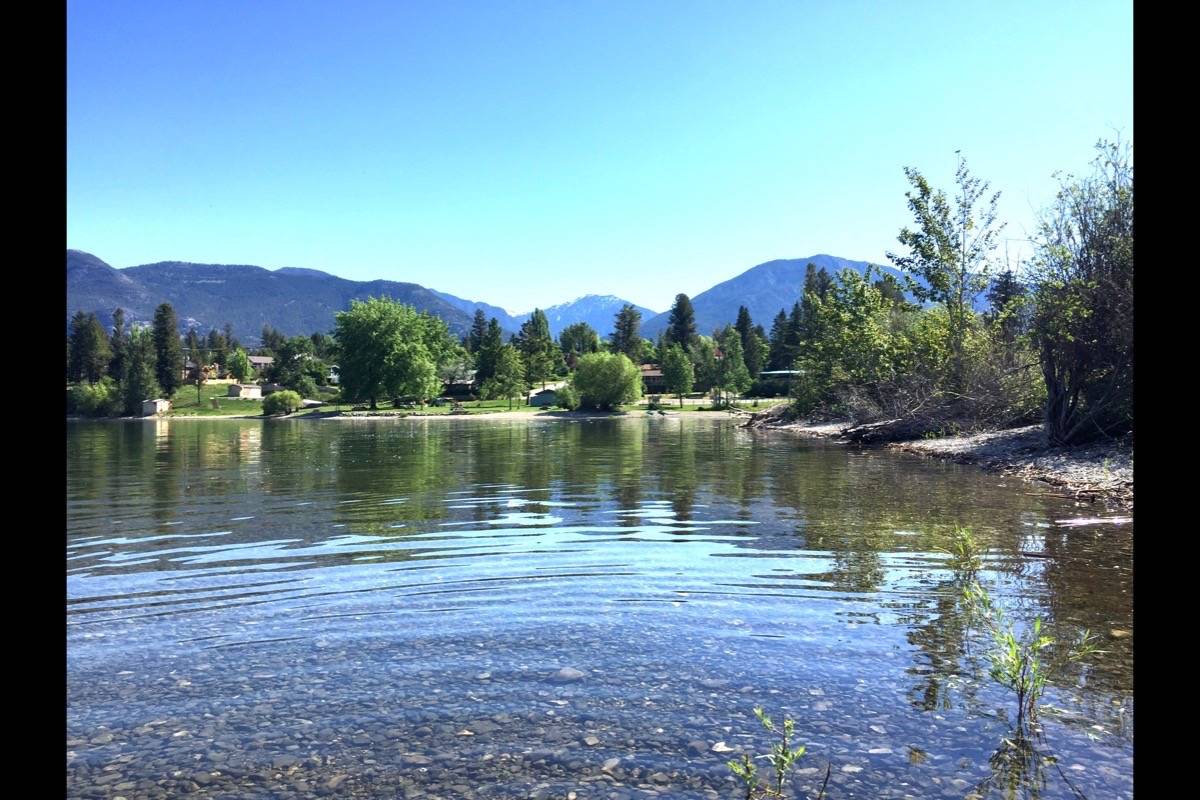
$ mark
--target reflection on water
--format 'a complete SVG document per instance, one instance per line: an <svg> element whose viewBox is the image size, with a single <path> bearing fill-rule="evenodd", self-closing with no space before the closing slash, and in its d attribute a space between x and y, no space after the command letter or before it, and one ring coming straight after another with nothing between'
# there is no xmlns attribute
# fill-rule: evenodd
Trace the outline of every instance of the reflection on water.
<svg viewBox="0 0 1200 800"><path fill-rule="evenodd" d="M1132 794L1132 527L1018 483L952 464L742 431L726 421L657 418L595 421L199 421L68 424L68 795L75 797L379 797L732 797L736 791L723 750L765 752L767 743L750 710L757 704L797 720L797 741L808 745L793 791L813 794L832 763L828 797L1010 796L1121 797ZM959 602L963 578L939 551L955 525L969 525L990 548L979 577L1014 619L1041 617L1065 639L1083 626L1107 635L1104 651L1047 688L1043 745L1056 761L1024 762L1005 749L1011 698L984 677L982 643L971 634Z"/></svg>

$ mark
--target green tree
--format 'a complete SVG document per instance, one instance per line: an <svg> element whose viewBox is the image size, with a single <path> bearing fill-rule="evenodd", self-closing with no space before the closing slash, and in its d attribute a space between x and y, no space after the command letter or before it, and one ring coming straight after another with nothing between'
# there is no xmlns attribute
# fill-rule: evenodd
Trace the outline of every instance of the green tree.
<svg viewBox="0 0 1200 800"><path fill-rule="evenodd" d="M690 352L693 343L697 336L694 310L689 297L685 294L680 293L676 297L669 316L666 339L668 343L676 343Z"/></svg>
<svg viewBox="0 0 1200 800"><path fill-rule="evenodd" d="M269 324L264 324L261 335L262 349L270 355L275 355L285 342L286 338L283 333L279 331Z"/></svg>
<svg viewBox="0 0 1200 800"><path fill-rule="evenodd" d="M543 311L535 308L530 317L521 327L516 339L516 346L520 350L525 367L527 384L531 386L537 383L542 383L544 388L546 381L553 375L561 354L550 332L548 320Z"/></svg>
<svg viewBox="0 0 1200 800"><path fill-rule="evenodd" d="M585 322L578 322L566 327L559 335L559 344L568 366L573 369L579 356L587 353L600 352L600 338L597 332Z"/></svg>
<svg viewBox="0 0 1200 800"><path fill-rule="evenodd" d="M491 318L476 355L476 383L481 386L495 374L497 360L504 345L502 330L496 318Z"/></svg>
<svg viewBox="0 0 1200 800"><path fill-rule="evenodd" d="M966 367L963 352L976 298L987 287L991 256L1004 225L996 223L996 208L1000 193L985 197L989 185L969 173L965 160L960 156L955 180L957 191L953 210L944 192L934 190L920 172L910 167L905 168L905 175L914 188L906 196L918 230L903 228L899 236L899 242L910 250L907 254L888 253L889 259L906 274L909 289L919 300L938 303L946 310L950 325L952 372L955 388L962 388Z"/></svg>
<svg viewBox="0 0 1200 800"><path fill-rule="evenodd" d="M668 390L676 394L681 408L683 395L692 392L695 378L694 367L687 353L677 343L668 346L662 361L662 369L664 381Z"/></svg>
<svg viewBox="0 0 1200 800"><path fill-rule="evenodd" d="M1038 349L1046 389L1045 426L1052 443L1072 444L1133 430L1133 236L1134 224L1132 147L1118 143L1099 142L1091 176L1081 178L1063 177L1053 205L1043 213L1038 230L1033 269L1035 304L1033 336Z"/></svg>
<svg viewBox="0 0 1200 800"><path fill-rule="evenodd" d="M724 392L737 394L745 391L753 382L746 366L739 333L735 327L727 327L720 339L721 355L717 363L717 377L715 386Z"/></svg>
<svg viewBox="0 0 1200 800"><path fill-rule="evenodd" d="M156 356L156 381L168 397L173 396L175 391L182 384L183 357L175 311L169 303L164 303L156 308L153 323L153 333Z"/></svg>
<svg viewBox="0 0 1200 800"><path fill-rule="evenodd" d="M694 366L695 382L694 387L696 391L707 392L717 385L718 377L717 348L713 339L707 336L698 335L694 340L689 355Z"/></svg>
<svg viewBox="0 0 1200 800"><path fill-rule="evenodd" d="M444 323L388 298L370 298L366 302L352 301L350 309L336 314L335 336L341 356L340 366L340 383L342 394L349 401L369 400L372 409L376 409L379 398L409 396L423 400L437 395L440 388L436 370L440 358L448 358L454 347Z"/></svg>
<svg viewBox="0 0 1200 800"><path fill-rule="evenodd" d="M601 410L613 410L624 404L636 401L643 393L640 369L624 353L592 353L580 357L571 383L579 393L581 406Z"/></svg>
<svg viewBox="0 0 1200 800"><path fill-rule="evenodd" d="M73 381L85 381L92 383L99 381L107 372L112 355L107 335L95 314L79 311L72 317L70 348L71 359L69 377Z"/></svg>
<svg viewBox="0 0 1200 800"><path fill-rule="evenodd" d="M129 334L125 326L125 316L123 308L117 307L113 312L113 330L110 340L110 347L111 355L108 367L108 372L116 381L119 385L123 382L127 366L128 354L128 342Z"/></svg>
<svg viewBox="0 0 1200 800"><path fill-rule="evenodd" d="M262 405L262 414L267 416L292 413L302 407L302 398L297 392L290 390L280 390L272 393L265 398Z"/></svg>
<svg viewBox="0 0 1200 800"><path fill-rule="evenodd" d="M792 361L787 358L788 352L787 346L788 314L781 308L773 321L768 341L767 369L772 371L790 369Z"/></svg>
<svg viewBox="0 0 1200 800"><path fill-rule="evenodd" d="M767 351L764 342L760 340L748 310L745 306L740 305L735 326L740 339L745 365L749 375L754 379L761 371L766 359Z"/></svg>
<svg viewBox="0 0 1200 800"><path fill-rule="evenodd" d="M128 364L124 381L121 388L124 411L127 415L135 416L141 414L143 401L163 397L163 392L156 379L156 346L152 332L147 328L131 330L128 346Z"/></svg>
<svg viewBox="0 0 1200 800"><path fill-rule="evenodd" d="M884 274L882 277L875 281L873 285L885 298L895 306L903 309L909 305L907 299L904 289L900 282L892 274Z"/></svg>
<svg viewBox="0 0 1200 800"><path fill-rule="evenodd" d="M610 352L623 354L636 364L642 363L642 340L640 332L641 315L633 305L626 303L617 314L611 339Z"/></svg>
<svg viewBox="0 0 1200 800"><path fill-rule="evenodd" d="M495 360L493 374L483 383L482 392L484 397L490 399L506 398L509 402L509 407L511 411L513 398L524 396L527 387L526 368L520 352L515 346L506 344L500 347Z"/></svg>
<svg viewBox="0 0 1200 800"><path fill-rule="evenodd" d="M207 348L211 352L213 361L223 370L227 369L228 352L228 343L223 334L215 329L211 329L207 337Z"/></svg>
<svg viewBox="0 0 1200 800"><path fill-rule="evenodd" d="M477 308L474 313L472 325L466 340L466 350L473 355L479 353L487 333L487 326L488 322L482 309Z"/></svg>
<svg viewBox="0 0 1200 800"><path fill-rule="evenodd" d="M253 375L253 370L247 354L244 349L238 348L228 357L228 369L238 383L245 383L251 379Z"/></svg>

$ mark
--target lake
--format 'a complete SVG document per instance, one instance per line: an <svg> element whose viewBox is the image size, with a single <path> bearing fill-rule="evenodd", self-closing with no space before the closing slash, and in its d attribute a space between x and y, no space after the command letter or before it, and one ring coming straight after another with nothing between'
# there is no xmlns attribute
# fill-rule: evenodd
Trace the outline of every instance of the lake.
<svg viewBox="0 0 1200 800"><path fill-rule="evenodd" d="M725 763L742 751L765 754L772 741L751 710L795 719L794 744L808 747L788 787L789 796L815 797L829 770L826 798L895 798L1012 796L1131 798L1133 709L1132 526L1033 484L946 462L738 428L734 420L659 417L591 420L259 420L67 422L67 793L78 798L252 797L725 798L744 796ZM987 638L969 624L961 598L964 577L943 552L956 526L968 526L989 548L978 580L1022 627L1041 616L1052 635L1068 639L1086 627L1100 636L1102 651L1052 676L1043 699L1041 758L1006 757L1016 697L988 677Z"/></svg>

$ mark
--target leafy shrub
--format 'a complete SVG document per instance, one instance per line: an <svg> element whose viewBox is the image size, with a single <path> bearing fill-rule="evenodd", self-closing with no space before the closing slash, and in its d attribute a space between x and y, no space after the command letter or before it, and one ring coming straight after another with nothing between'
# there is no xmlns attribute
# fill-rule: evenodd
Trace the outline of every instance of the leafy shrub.
<svg viewBox="0 0 1200 800"><path fill-rule="evenodd" d="M556 390L556 405L561 408L568 410L574 410L578 408L580 404L580 399L578 391L571 384L567 384Z"/></svg>
<svg viewBox="0 0 1200 800"><path fill-rule="evenodd" d="M113 416L117 414L120 408L120 398L116 383L108 376L93 384L80 384L71 390L68 402L68 408L81 415L93 417Z"/></svg>
<svg viewBox="0 0 1200 800"><path fill-rule="evenodd" d="M600 410L612 410L641 396L643 388L639 369L622 353L591 353L580 357L572 384L580 394L580 406Z"/></svg>
<svg viewBox="0 0 1200 800"><path fill-rule="evenodd" d="M317 397L319 393L316 383L310 375L302 374L286 385L286 388L294 391L299 394L302 398L313 398Z"/></svg>
<svg viewBox="0 0 1200 800"><path fill-rule="evenodd" d="M299 409L302 404L300 395L290 390L282 390L273 393L263 400L263 415L289 414Z"/></svg>

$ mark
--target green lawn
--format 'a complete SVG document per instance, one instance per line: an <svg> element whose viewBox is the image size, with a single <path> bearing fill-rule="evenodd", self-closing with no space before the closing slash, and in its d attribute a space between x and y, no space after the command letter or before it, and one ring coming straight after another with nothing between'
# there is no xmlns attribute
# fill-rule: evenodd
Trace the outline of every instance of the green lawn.
<svg viewBox="0 0 1200 800"><path fill-rule="evenodd" d="M195 385L186 385L178 389L172 398L172 408L168 416L209 416L258 415L262 414L262 400L232 398L227 396L229 384L205 384L201 386L199 404L197 400L197 393ZM213 409L211 401L214 397L218 400L219 408Z"/></svg>

